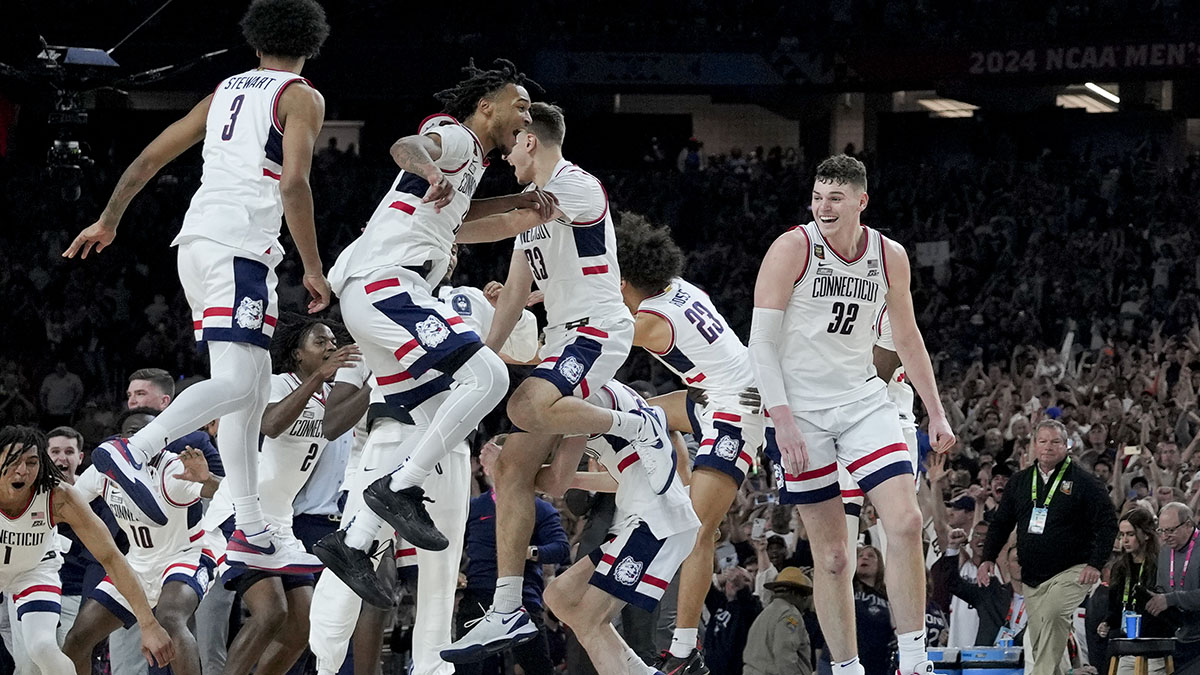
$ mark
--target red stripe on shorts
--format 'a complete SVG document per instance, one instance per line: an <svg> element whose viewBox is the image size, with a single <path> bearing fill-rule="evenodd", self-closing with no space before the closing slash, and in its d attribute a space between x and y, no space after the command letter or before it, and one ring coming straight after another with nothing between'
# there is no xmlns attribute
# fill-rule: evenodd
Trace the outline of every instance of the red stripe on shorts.
<svg viewBox="0 0 1200 675"><path fill-rule="evenodd" d="M595 275L607 273L609 269L607 265L602 265L598 266L583 267L582 270L583 275Z"/></svg>
<svg viewBox="0 0 1200 675"><path fill-rule="evenodd" d="M389 206L389 208L401 211L412 216L415 212L415 207L403 201L394 201Z"/></svg>
<svg viewBox="0 0 1200 675"><path fill-rule="evenodd" d="M404 381L410 379L411 376L406 370L392 375L377 377L377 384L380 386L384 386Z"/></svg>
<svg viewBox="0 0 1200 675"><path fill-rule="evenodd" d="M726 413L722 412L716 412L713 416L714 420L726 421L731 422L741 422L741 416L737 414Z"/></svg>
<svg viewBox="0 0 1200 675"><path fill-rule="evenodd" d="M891 453L902 452L908 453L908 446L904 443L894 443L878 450L847 465L847 470L852 473L865 465Z"/></svg>
<svg viewBox="0 0 1200 675"><path fill-rule="evenodd" d="M446 319L446 323L451 326L456 325L463 323L463 319L459 316L454 316Z"/></svg>
<svg viewBox="0 0 1200 675"><path fill-rule="evenodd" d="M581 326L576 329L581 333L601 338L607 338L610 336L607 332L588 326Z"/></svg>
<svg viewBox="0 0 1200 675"><path fill-rule="evenodd" d="M414 338L397 349L394 353L395 357L398 361L403 359L407 354L418 346L418 341Z"/></svg>
<svg viewBox="0 0 1200 675"><path fill-rule="evenodd" d="M224 307L212 307L204 310L203 315L206 318L212 316L233 316L233 309Z"/></svg>
<svg viewBox="0 0 1200 675"><path fill-rule="evenodd" d="M367 284L364 288L365 292L369 294L386 288L400 286L400 281L397 277L378 281Z"/></svg>
<svg viewBox="0 0 1200 675"><path fill-rule="evenodd" d="M642 578L643 582L664 590L669 586L669 582L652 576L648 574L644 574Z"/></svg>
<svg viewBox="0 0 1200 675"><path fill-rule="evenodd" d="M14 601L19 600L33 593L40 592L53 592L61 595L61 587L52 585L35 585L27 588L21 592L12 596ZM108 580L107 576L104 580Z"/></svg>
<svg viewBox="0 0 1200 675"><path fill-rule="evenodd" d="M826 476L836 472L837 462L806 472L797 475L785 474L785 480L797 481L810 480Z"/></svg>

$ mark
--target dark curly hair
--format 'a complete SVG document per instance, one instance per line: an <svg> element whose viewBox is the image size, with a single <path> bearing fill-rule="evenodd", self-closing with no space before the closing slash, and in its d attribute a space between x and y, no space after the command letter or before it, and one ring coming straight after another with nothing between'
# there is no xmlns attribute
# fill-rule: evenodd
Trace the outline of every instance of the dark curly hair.
<svg viewBox="0 0 1200 675"><path fill-rule="evenodd" d="M684 256L666 228L653 225L642 215L630 212L619 212L620 223L616 230L618 257L622 278L639 291L647 293L655 293L665 288L671 280L682 273Z"/></svg>
<svg viewBox="0 0 1200 675"><path fill-rule="evenodd" d="M474 59L470 59L467 66L461 69L468 77L453 87L436 93L434 97L442 103L444 112L461 121L465 121L476 109L480 99L492 95L509 84L519 85L542 91L540 85L528 78L511 61L504 59L496 59L493 64L495 68L488 70L481 69L475 66Z"/></svg>
<svg viewBox="0 0 1200 675"><path fill-rule="evenodd" d="M295 353L308 335L316 326L321 325L328 327L334 335L338 345L348 344L353 341L347 339L348 334L340 324L328 319L311 317L290 312L281 314L272 339L270 349L274 373L295 372L299 366Z"/></svg>
<svg viewBox="0 0 1200 675"><path fill-rule="evenodd" d="M815 178L818 182L841 185L852 184L866 192L868 183L865 165L856 158L843 154L839 154L826 159L819 164L816 171Z"/></svg>
<svg viewBox="0 0 1200 675"><path fill-rule="evenodd" d="M303 57L311 59L318 54L330 31L323 8L314 0L253 0L240 23L245 38L250 46L265 55L296 58Z"/></svg>
<svg viewBox="0 0 1200 675"><path fill-rule="evenodd" d="M40 461L38 474L33 481L33 489L35 494L53 489L63 480L62 474L47 454L48 442L47 437L40 431L31 427L19 425L9 425L0 430L0 453L4 457L0 463L0 475L5 474L31 448L36 449ZM21 452L14 452L17 446L21 447Z"/></svg>

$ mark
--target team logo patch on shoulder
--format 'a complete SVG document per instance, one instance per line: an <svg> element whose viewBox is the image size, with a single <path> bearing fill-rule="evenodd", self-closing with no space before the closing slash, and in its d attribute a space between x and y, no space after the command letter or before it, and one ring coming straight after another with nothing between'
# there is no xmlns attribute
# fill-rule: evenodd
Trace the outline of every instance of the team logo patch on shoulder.
<svg viewBox="0 0 1200 675"><path fill-rule="evenodd" d="M813 245L813 252L815 257L819 259L825 259L825 254L823 245L819 244Z"/></svg>
<svg viewBox="0 0 1200 675"><path fill-rule="evenodd" d="M426 348L435 348L441 344L449 337L450 329L438 316L431 316L416 324L416 335L419 342Z"/></svg>
<svg viewBox="0 0 1200 675"><path fill-rule="evenodd" d="M722 459L729 460L733 460L738 456L739 450L739 443L735 438L728 436L722 436L716 443L714 449L714 453Z"/></svg>
<svg viewBox="0 0 1200 675"><path fill-rule="evenodd" d="M561 374L572 384L578 384L582 378L584 373L584 365L579 359L573 356L570 356L558 362L558 368Z"/></svg>
<svg viewBox="0 0 1200 675"><path fill-rule="evenodd" d="M615 567L613 573L615 580L624 585L629 586L634 586L640 580L644 566L642 562L636 560L631 556L626 556Z"/></svg>
<svg viewBox="0 0 1200 675"><path fill-rule="evenodd" d="M1073 481L1063 481L1061 485L1061 492L1065 495L1071 495L1073 488Z"/></svg>
<svg viewBox="0 0 1200 675"><path fill-rule="evenodd" d="M264 322L264 301L251 299L250 297L243 297L235 312L235 321L240 328L251 330L257 330L261 328Z"/></svg>
<svg viewBox="0 0 1200 675"><path fill-rule="evenodd" d="M452 303L453 310L461 316L470 316L472 313L472 305L470 300L464 293L453 296Z"/></svg>

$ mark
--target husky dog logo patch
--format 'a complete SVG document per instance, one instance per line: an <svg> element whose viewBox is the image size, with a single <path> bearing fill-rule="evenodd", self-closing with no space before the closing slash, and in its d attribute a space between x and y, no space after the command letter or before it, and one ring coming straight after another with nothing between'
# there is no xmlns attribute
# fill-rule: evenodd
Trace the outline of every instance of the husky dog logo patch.
<svg viewBox="0 0 1200 675"><path fill-rule="evenodd" d="M450 333L450 329L438 316L431 316L416 324L416 335L419 342L426 348L435 348L446 340Z"/></svg>
<svg viewBox="0 0 1200 675"><path fill-rule="evenodd" d="M578 384L584 373L584 368L583 363L573 356L569 356L559 362L558 367L564 377L573 384Z"/></svg>
<svg viewBox="0 0 1200 675"><path fill-rule="evenodd" d="M644 566L642 562L636 560L630 556L626 556L618 563L614 569L614 578L620 583L627 586L634 586L640 580Z"/></svg>
<svg viewBox="0 0 1200 675"><path fill-rule="evenodd" d="M738 442L735 438L728 436L722 436L717 442L714 448L714 453L722 459L729 460L733 460L738 456L739 448Z"/></svg>
<svg viewBox="0 0 1200 675"><path fill-rule="evenodd" d="M257 330L262 327L264 320L264 301L251 299L250 297L243 297L235 312L235 321L240 328L251 330Z"/></svg>

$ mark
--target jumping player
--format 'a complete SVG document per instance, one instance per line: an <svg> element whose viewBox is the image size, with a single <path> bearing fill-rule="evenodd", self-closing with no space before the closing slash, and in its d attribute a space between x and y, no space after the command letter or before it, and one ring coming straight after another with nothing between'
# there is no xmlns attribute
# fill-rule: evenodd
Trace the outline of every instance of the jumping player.
<svg viewBox="0 0 1200 675"><path fill-rule="evenodd" d="M59 648L56 636L60 607L61 589L58 572L62 559L55 546L55 524L62 522L68 524L87 548L105 568L114 586L128 601L142 632L143 652L150 663L165 666L174 659L175 649L167 633L155 618L138 578L115 544L106 527L72 486L61 484L61 476L47 454L47 439L41 432L25 426L7 426L0 430L0 522L0 592L10 596L16 607L17 625L13 627L14 634L23 642L25 652L44 675L68 675L75 672L75 666Z"/></svg>
<svg viewBox="0 0 1200 675"><path fill-rule="evenodd" d="M797 504L813 546L815 602L837 675L863 673L857 656L846 532L836 468L841 462L880 512L886 534L889 574L901 580L890 594L899 641L900 675L933 672L924 645L925 576L921 546L921 517L913 488L914 470L897 413L873 367L874 323L887 304L897 352L930 415L930 434L936 451L946 451L955 441L940 401L930 361L915 321L909 288L910 266L903 247L861 224L860 217L868 202L866 168L856 159L841 154L819 164L811 198L815 221L780 235L768 252L758 274L750 349L764 403L775 427L782 501Z"/></svg>
<svg viewBox="0 0 1200 675"><path fill-rule="evenodd" d="M683 255L665 228L656 228L638 214L623 213L617 232L624 302L636 318L634 345L644 348L675 374L687 388L649 401L664 408L672 431L692 433L700 444L691 475L690 492L693 507L703 526L695 547L682 566L676 627L670 649L660 656L659 670L669 673L683 672L701 674L708 672L697 646L698 628L711 578L716 533L764 440L764 423L748 352L705 292L682 278Z"/></svg>
<svg viewBox="0 0 1200 675"><path fill-rule="evenodd" d="M361 582L349 577L355 574L375 574L365 566L351 567L357 556L345 548L367 552L384 522L415 546L428 550L445 550L449 541L434 525L424 505L422 484L451 448L464 439L507 393L508 373L503 363L452 310L432 296L433 285L445 276L455 236L472 206L471 198L484 172L487 155L494 150L507 154L529 119L530 100L523 75L509 61L498 60L493 70L466 67L467 79L437 95L446 110L423 120L417 133L394 143L391 154L402 171L371 217L363 234L341 253L330 275L341 302L343 317L374 377L373 385L391 406L408 407L442 385L444 375L457 384L410 452L392 447L391 467L400 467L369 485L363 497L368 507L353 518L343 538L326 537L330 546L339 548L334 557L348 564L329 567L352 586ZM498 207L540 206L538 195L490 200Z"/></svg>
<svg viewBox="0 0 1200 675"><path fill-rule="evenodd" d="M508 156L519 182L530 184L529 194L544 190L555 200L549 217L528 209L507 211L468 221L458 235L461 242L494 241L516 235L507 281L500 295L487 344L497 350L505 342L524 307L534 281L543 292L548 325L539 364L513 394L507 406L508 417L520 431L511 435L496 464L497 502L497 586L492 606L479 623L441 654L450 662L473 661L537 636L537 630L521 606L524 564L535 521L534 494L536 475L562 434L614 434L634 444L657 493L667 490L675 473L665 415L660 408L644 407L631 411L601 407L598 393L626 360L633 341L633 321L621 298L615 235L607 195L599 180L563 158L562 145L566 130L561 109L541 102L530 108L531 121Z"/></svg>
<svg viewBox="0 0 1200 675"><path fill-rule="evenodd" d="M178 653L171 670L182 675L198 675L202 670L196 642L187 625L212 580L213 561L203 555L200 497L211 498L220 482L209 474L207 461L202 450L189 449L180 454L165 450L149 460L155 489L170 507L167 526L150 527L127 506L127 501L119 486L91 466L76 481L75 486L86 503L101 496L129 538L131 551L125 558L136 572L143 591L170 635ZM116 587L109 576L92 590L64 644L63 650L74 662L77 673L85 675L91 672L91 659L94 647L119 628L132 626L136 621L130 601ZM208 478L202 481L192 480L199 473Z"/></svg>
<svg viewBox="0 0 1200 675"><path fill-rule="evenodd" d="M310 313L326 308L331 297L316 244L312 197L308 179L314 144L323 121L324 103L320 94L299 74L308 59L315 56L329 32L322 7L314 0L254 0L241 22L245 37L260 57L259 67L223 80L212 93L150 143L122 175L101 218L78 235L64 254L67 258L111 245L125 207L161 168L195 144L203 140L204 173L173 245L178 245L180 278L192 311L196 339L209 347L212 377L189 388L156 419L131 438L105 442L91 453L95 466L121 486L134 508L158 525L167 523L166 508L149 486L147 462L167 444L222 416L218 441L238 526L227 549L229 565L269 569L292 564L320 564L312 555L283 546L266 525L257 497L259 428L271 387L269 345L278 317L275 268L284 255L278 240L283 215L304 265L303 283L311 294Z"/></svg>

